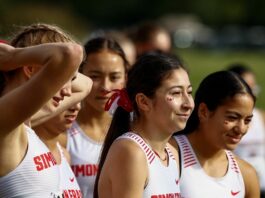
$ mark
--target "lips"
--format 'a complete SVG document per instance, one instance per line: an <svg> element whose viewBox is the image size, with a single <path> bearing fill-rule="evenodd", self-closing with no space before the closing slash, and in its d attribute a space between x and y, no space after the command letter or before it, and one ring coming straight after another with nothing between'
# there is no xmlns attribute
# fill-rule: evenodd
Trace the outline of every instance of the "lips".
<svg viewBox="0 0 265 198"><path fill-rule="evenodd" d="M234 144L238 144L241 140L242 136L238 135L227 135L228 138L230 142Z"/></svg>
<svg viewBox="0 0 265 198"><path fill-rule="evenodd" d="M65 118L67 122L67 123L71 123L75 121L77 116L78 115L66 115Z"/></svg>
<svg viewBox="0 0 265 198"><path fill-rule="evenodd" d="M59 106L59 102L63 100L63 97L59 97L55 96L53 98L52 96L54 106L56 107Z"/></svg>
<svg viewBox="0 0 265 198"><path fill-rule="evenodd" d="M190 115L191 114L175 114L180 118L185 120L189 120L188 119Z"/></svg>

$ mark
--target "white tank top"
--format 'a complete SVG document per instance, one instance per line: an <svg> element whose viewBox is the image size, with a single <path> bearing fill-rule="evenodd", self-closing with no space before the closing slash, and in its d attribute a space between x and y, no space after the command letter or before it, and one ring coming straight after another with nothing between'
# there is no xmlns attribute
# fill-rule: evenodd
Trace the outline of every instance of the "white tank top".
<svg viewBox="0 0 265 198"><path fill-rule="evenodd" d="M144 190L143 194L143 198L162 198L166 197L175 198L180 198L179 179L179 173L178 166L174 157L168 147L166 147L167 154L169 159L168 166L162 164L159 158L148 144L138 135L132 132L128 132L119 137L118 139L124 138L125 139L129 139L133 141L138 144L145 154L147 159L148 165L148 170L149 172L148 177L148 182Z"/></svg>
<svg viewBox="0 0 265 198"><path fill-rule="evenodd" d="M67 160L59 143L57 143L57 147L60 152L61 162L59 166L60 170L60 188L63 193L64 197L65 198L69 197L70 198L82 198L82 196L81 191L74 174Z"/></svg>
<svg viewBox="0 0 265 198"><path fill-rule="evenodd" d="M180 185L180 189L182 197L189 198L244 198L245 194L245 188L243 178L237 163L231 151L225 151L228 159L228 170L225 176L219 178L215 178L210 176L205 173L198 160L186 136L182 135L178 136L178 135L173 137L177 140L180 149L181 169Z"/></svg>
<svg viewBox="0 0 265 198"><path fill-rule="evenodd" d="M10 172L6 175L0 178L0 197L6 198L7 197L34 198L47 197L62 197L62 192L59 187L59 168L52 154L43 142L39 138L31 128L25 126L28 140L28 146L27 151L23 160L14 170Z"/></svg>
<svg viewBox="0 0 265 198"><path fill-rule="evenodd" d="M235 153L243 159L253 165L253 166L256 170L259 177L260 185L261 189L265 191L265 127L263 118L261 114L256 110L258 109L254 109L253 112L253 117L250 126L246 135L244 136L235 150Z"/></svg>
<svg viewBox="0 0 265 198"><path fill-rule="evenodd" d="M89 138L82 130L75 121L72 126L68 131L67 140L67 149L71 156L71 167L75 175L79 185L84 198L93 198L94 185L98 168L99 158L101 151L102 147L102 143L99 143Z"/></svg>

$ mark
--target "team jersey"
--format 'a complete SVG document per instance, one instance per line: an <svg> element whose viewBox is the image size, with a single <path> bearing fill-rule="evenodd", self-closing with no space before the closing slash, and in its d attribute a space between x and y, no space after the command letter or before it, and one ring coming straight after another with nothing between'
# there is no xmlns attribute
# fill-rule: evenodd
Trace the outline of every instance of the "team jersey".
<svg viewBox="0 0 265 198"><path fill-rule="evenodd" d="M259 177L260 184L261 190L265 191L265 127L264 122L262 116L258 110L254 108L253 113L253 117L251 122L247 133L242 139L235 150L235 153L243 159L250 163L256 170Z"/></svg>
<svg viewBox="0 0 265 198"><path fill-rule="evenodd" d="M132 132L128 132L119 137L118 139L129 139L135 142L143 151L145 153L148 166L148 182L143 192L143 198L158 198L165 197L176 198L180 198L179 179L179 171L177 163L173 155L167 146L166 149L169 161L168 162L168 166L163 165L160 160L160 159L155 153L149 145L138 135Z"/></svg>
<svg viewBox="0 0 265 198"><path fill-rule="evenodd" d="M59 182L59 167L56 162L52 154L47 147L39 138L34 131L25 125L28 141L28 145L26 153L23 160L21 162L17 167L6 175L0 178L0 197L19 197L23 198L50 197L62 197L62 191L60 191Z"/></svg>
<svg viewBox="0 0 265 198"><path fill-rule="evenodd" d="M201 166L186 136L182 135L178 136L174 136L178 143L180 151L181 167L180 187L181 195L184 198L244 198L245 194L245 188L243 178L237 163L231 151L226 151L228 162L228 168L227 172L225 176L216 178L208 175L206 173Z"/></svg>
<svg viewBox="0 0 265 198"><path fill-rule="evenodd" d="M99 143L93 140L86 135L75 121L72 126L68 131L67 138L67 149L71 156L71 167L75 175L81 190L84 198L93 198L94 185L98 168L99 157L101 152L102 147L102 143Z"/></svg>
<svg viewBox="0 0 265 198"><path fill-rule="evenodd" d="M60 189L63 193L63 197L66 198L82 198L82 196L81 191L74 174L67 160L59 143L57 143L57 147L60 152L61 162L59 166L60 172L59 185L60 183Z"/></svg>

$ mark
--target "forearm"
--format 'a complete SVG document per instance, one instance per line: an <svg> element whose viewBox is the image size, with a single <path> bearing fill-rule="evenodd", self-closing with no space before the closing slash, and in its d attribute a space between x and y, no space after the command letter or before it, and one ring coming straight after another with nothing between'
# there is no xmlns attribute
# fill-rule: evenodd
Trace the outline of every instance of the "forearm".
<svg viewBox="0 0 265 198"><path fill-rule="evenodd" d="M57 107L54 106L51 101L49 102L35 114L31 117L31 123L32 127L39 125L53 117L59 114L70 107L84 99L89 93L91 90L92 84L92 80L88 77L80 73L78 73L76 78L72 83L72 93L70 97L65 97L63 101L61 101L59 106Z"/></svg>

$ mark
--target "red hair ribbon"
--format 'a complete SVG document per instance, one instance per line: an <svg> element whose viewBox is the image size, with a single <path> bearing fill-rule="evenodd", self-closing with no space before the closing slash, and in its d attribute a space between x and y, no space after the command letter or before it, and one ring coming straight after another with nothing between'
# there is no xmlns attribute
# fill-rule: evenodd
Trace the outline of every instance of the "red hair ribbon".
<svg viewBox="0 0 265 198"><path fill-rule="evenodd" d="M112 96L110 97L105 105L105 111L115 111L117 106L119 106L121 107L128 112L132 112L133 110L133 108L130 100L127 93L126 89L120 89L122 90L117 89L113 89L115 90L111 90L114 92ZM115 112L111 112L109 113L113 113Z"/></svg>
<svg viewBox="0 0 265 198"><path fill-rule="evenodd" d="M8 44L9 43L5 40L0 39L0 43Z"/></svg>

